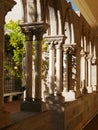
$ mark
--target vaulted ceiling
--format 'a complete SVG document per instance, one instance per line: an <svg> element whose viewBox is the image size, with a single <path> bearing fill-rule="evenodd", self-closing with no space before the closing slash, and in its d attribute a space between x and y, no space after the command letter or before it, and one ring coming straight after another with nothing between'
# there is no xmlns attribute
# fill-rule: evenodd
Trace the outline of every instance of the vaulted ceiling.
<svg viewBox="0 0 98 130"><path fill-rule="evenodd" d="M98 34L98 0L72 0L73 2L79 10L86 20L97 34Z"/></svg>

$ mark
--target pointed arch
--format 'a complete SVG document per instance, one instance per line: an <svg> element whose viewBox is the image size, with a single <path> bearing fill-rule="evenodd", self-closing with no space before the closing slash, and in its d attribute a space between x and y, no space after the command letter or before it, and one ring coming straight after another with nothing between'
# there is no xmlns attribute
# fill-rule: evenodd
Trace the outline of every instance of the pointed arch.
<svg viewBox="0 0 98 130"><path fill-rule="evenodd" d="M75 43L75 36L74 29L74 25L75 24L71 23L71 44Z"/></svg>
<svg viewBox="0 0 98 130"><path fill-rule="evenodd" d="M68 7L66 10L64 20L64 33L67 38L66 39L65 44L70 44L70 45L75 43L75 38L74 25L73 16L72 9Z"/></svg>
<svg viewBox="0 0 98 130"><path fill-rule="evenodd" d="M59 35L63 34L63 16L62 11L63 13L62 9L62 6L61 1L59 1L53 0L55 1L50 0L48 1L46 1L45 6L45 12L44 10L45 14L44 21L47 21L50 26L49 30L49 34L54 35Z"/></svg>
<svg viewBox="0 0 98 130"><path fill-rule="evenodd" d="M70 17L69 10L68 8L65 14L64 23L64 33L67 38L66 37L65 44L70 44L71 42L71 28L70 24L71 22Z"/></svg>

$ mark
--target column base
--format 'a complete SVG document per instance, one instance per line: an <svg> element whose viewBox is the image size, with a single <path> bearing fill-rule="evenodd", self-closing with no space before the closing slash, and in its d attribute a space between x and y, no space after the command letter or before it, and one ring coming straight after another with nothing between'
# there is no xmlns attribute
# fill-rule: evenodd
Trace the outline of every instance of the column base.
<svg viewBox="0 0 98 130"><path fill-rule="evenodd" d="M97 90L97 89L96 85L93 85L92 88L95 93Z"/></svg>
<svg viewBox="0 0 98 130"><path fill-rule="evenodd" d="M64 107L65 99L60 93L60 95L54 96L55 95L50 95L46 98L47 108L49 110L57 111L61 109L61 112L63 107Z"/></svg>
<svg viewBox="0 0 98 130"><path fill-rule="evenodd" d="M0 120L1 118L0 123L0 129L5 127L11 124L10 113L9 113L5 111L0 110Z"/></svg>
<svg viewBox="0 0 98 130"><path fill-rule="evenodd" d="M81 91L80 90L76 90L75 95L76 100L77 98L81 97Z"/></svg>
<svg viewBox="0 0 98 130"><path fill-rule="evenodd" d="M62 94L65 98L65 101L74 101L75 99L75 92L73 90L69 90L69 92L64 91L66 92L63 91Z"/></svg>
<svg viewBox="0 0 98 130"><path fill-rule="evenodd" d="M82 90L82 94L87 94L87 88L85 86Z"/></svg>
<svg viewBox="0 0 98 130"><path fill-rule="evenodd" d="M30 112L41 112L46 111L46 103L41 101L24 101L23 103L22 101L20 108L21 106L20 110L21 108L21 111Z"/></svg>
<svg viewBox="0 0 98 130"><path fill-rule="evenodd" d="M94 92L93 91L93 88L90 86L87 87L87 92L90 93Z"/></svg>

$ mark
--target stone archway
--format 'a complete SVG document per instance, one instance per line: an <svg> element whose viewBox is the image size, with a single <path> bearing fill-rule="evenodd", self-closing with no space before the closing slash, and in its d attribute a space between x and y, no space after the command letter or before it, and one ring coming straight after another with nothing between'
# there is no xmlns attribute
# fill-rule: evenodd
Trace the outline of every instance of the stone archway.
<svg viewBox="0 0 98 130"><path fill-rule="evenodd" d="M0 61L1 59L0 66L0 116L3 117L1 121L0 122L0 128L1 128L7 124L11 123L10 122L9 119L9 115L8 113L4 113L3 111L4 101L4 71L3 73L4 69L4 61L3 63L4 59L4 31L5 17L6 15L16 3L12 0L9 1L5 0L1 0L0 3L0 10L2 13L0 15L0 35L1 33L0 40Z"/></svg>

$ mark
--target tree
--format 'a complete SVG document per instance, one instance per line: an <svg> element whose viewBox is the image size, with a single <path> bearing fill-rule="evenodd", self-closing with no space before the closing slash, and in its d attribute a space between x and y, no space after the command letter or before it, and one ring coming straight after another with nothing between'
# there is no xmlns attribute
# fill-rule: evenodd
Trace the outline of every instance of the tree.
<svg viewBox="0 0 98 130"><path fill-rule="evenodd" d="M25 55L25 37L21 30L21 29L19 25L21 21L19 20L16 22L12 21L11 19L9 22L10 23L5 24L5 56L4 69L7 79L10 78L10 74L14 76L15 76L15 82L16 86L19 85L17 86L21 86L21 78L23 77L24 73L22 70L22 57L26 56ZM12 66L11 67L8 63L7 59L10 61L8 62L12 62L10 63L14 65Z"/></svg>
<svg viewBox="0 0 98 130"><path fill-rule="evenodd" d="M25 35L23 34L19 25L22 22L19 20L16 22L15 22L11 20L11 21L8 22L10 23L5 24L5 57L8 57L10 61L11 62L13 63L13 67L12 67L8 65L6 59L5 61L4 70L6 71L6 75L10 73L14 76L16 77L16 85L19 85L18 81L19 83L24 77L25 73L23 69L22 71L22 62L23 56L24 58L26 53L25 42ZM48 58L46 54L45 56L46 52L44 55L42 58L42 78L44 82L44 83L46 87L46 82L48 71ZM45 52L47 51L48 44L47 44L45 39L43 39L42 44L42 52ZM32 45L33 43L32 50L32 56L34 62L35 59L35 43L33 40Z"/></svg>

